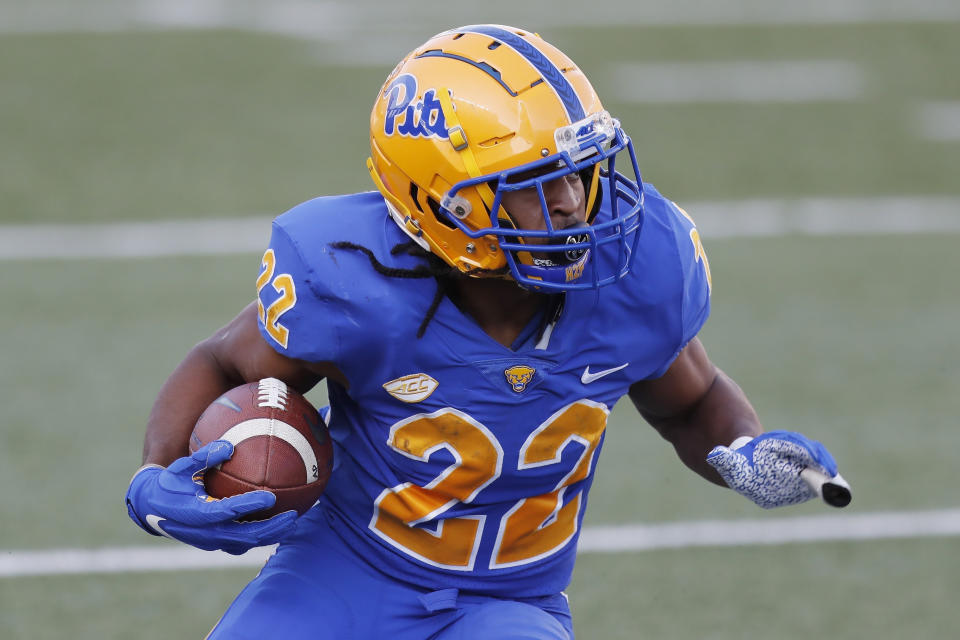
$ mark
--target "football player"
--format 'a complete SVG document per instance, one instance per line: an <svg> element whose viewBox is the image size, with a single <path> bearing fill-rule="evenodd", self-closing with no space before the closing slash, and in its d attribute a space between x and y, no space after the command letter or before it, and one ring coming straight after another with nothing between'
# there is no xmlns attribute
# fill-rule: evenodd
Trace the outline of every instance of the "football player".
<svg viewBox="0 0 960 640"><path fill-rule="evenodd" d="M697 336L710 310L710 270L696 226L683 210L641 180L631 139L606 110L578 65L533 32L499 25L473 25L440 33L406 56L387 78L371 111L369 169L376 191L312 199L277 218L257 278L257 299L214 335L192 349L161 389L147 426L143 466L126 492L129 515L142 529L202 548L241 553L252 547L280 542L276 552L214 627L211 638L573 638L570 611L563 591L571 578L579 532L610 409L624 395L676 450L682 462L711 482L726 485L765 508L800 503L816 496L799 474L807 468L833 478L838 468L824 446L792 431L765 431L740 388L711 362ZM231 387L266 377L278 378L303 393L325 379L331 404L327 421L336 446L334 471L325 493L307 514L284 513L256 523L237 519L274 503L272 493L254 492L221 500L206 499L199 473L231 457L232 445L219 440L188 456L188 437L203 408Z"/></svg>

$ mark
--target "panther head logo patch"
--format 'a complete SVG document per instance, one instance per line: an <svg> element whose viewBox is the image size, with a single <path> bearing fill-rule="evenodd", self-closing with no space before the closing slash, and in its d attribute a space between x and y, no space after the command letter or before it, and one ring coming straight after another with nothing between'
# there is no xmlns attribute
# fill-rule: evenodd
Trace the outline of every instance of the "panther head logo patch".
<svg viewBox="0 0 960 640"><path fill-rule="evenodd" d="M504 374L513 391L519 393L524 391L527 385L532 380L536 370L526 365L516 365L505 370Z"/></svg>

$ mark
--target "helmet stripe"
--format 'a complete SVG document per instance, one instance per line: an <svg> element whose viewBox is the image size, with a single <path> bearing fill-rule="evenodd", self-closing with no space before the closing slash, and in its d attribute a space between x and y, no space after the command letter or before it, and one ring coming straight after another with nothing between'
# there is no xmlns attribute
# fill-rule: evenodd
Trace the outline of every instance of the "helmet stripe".
<svg viewBox="0 0 960 640"><path fill-rule="evenodd" d="M559 68L537 48L525 39L503 28L493 25L473 25L454 30L459 33L475 33L491 37L508 46L519 54L532 66L538 71L553 90L562 104L571 123L577 122L586 117L582 103L578 94Z"/></svg>

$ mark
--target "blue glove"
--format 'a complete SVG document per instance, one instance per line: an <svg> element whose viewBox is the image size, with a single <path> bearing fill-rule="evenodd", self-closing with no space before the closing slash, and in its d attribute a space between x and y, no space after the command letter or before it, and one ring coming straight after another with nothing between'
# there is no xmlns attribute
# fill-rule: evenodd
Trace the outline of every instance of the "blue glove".
<svg viewBox="0 0 960 640"><path fill-rule="evenodd" d="M716 469L730 488L766 509L805 502L817 496L817 492L801 478L800 473L808 466L830 477L837 476L837 465L832 456L822 444L798 433L787 431L770 431L753 438L738 438L729 447L721 446L714 447L705 460Z"/></svg>
<svg viewBox="0 0 960 640"><path fill-rule="evenodd" d="M148 533L169 537L204 550L220 549L232 554L242 554L251 548L276 543L294 528L294 522L298 514L294 511L284 512L265 520L253 522L238 522L236 518L273 506L277 499L270 491L253 491L222 499L215 499L206 494L203 483L204 471L232 457L234 445L221 439L210 443L189 456L177 459L166 468L156 465L148 465L136 473L130 483L126 496L128 512L131 519Z"/></svg>

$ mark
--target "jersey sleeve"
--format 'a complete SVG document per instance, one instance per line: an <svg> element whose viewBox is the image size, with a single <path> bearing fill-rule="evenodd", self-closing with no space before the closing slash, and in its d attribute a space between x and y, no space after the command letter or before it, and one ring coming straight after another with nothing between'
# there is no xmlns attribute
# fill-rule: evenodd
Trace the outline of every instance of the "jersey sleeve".
<svg viewBox="0 0 960 640"><path fill-rule="evenodd" d="M296 243L283 226L274 221L270 243L262 258L257 283L257 300L261 335L278 352L285 356L315 362L337 362L341 355L342 313L330 292L325 290L323 281L304 258Z"/></svg>
<svg viewBox="0 0 960 640"><path fill-rule="evenodd" d="M675 231L684 285L682 305L682 346L684 346L698 334L709 316L712 282L709 264L699 231L690 215L675 203L669 202L670 206L675 215Z"/></svg>
<svg viewBox="0 0 960 640"><path fill-rule="evenodd" d="M667 229L664 237L667 243L672 243L670 250L664 249L664 257L669 256L672 264L662 281L674 287L673 292L663 303L671 306L668 334L671 344L667 347L666 358L651 374L650 378L658 378L666 372L686 345L697 335L706 322L710 312L711 279L709 265L698 230L692 218L681 208L671 201L664 199L657 204L660 208L658 218Z"/></svg>

